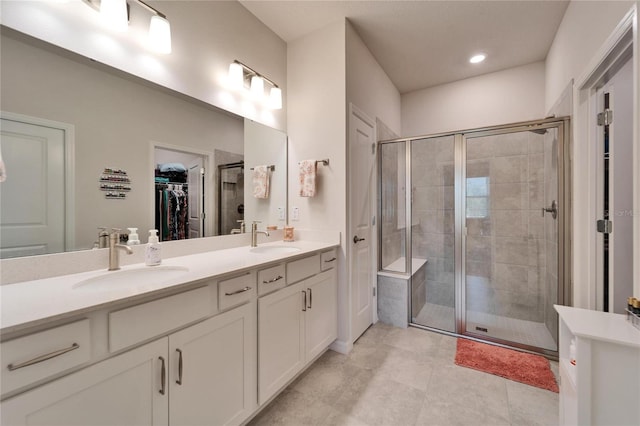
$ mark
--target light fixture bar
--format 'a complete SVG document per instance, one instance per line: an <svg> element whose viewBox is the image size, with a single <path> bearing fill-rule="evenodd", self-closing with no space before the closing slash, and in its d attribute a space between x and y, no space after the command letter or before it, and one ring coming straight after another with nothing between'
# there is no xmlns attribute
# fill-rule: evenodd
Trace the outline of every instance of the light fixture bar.
<svg viewBox="0 0 640 426"><path fill-rule="evenodd" d="M166 15L165 15L156 9L141 0L132 0L134 1L153 13L165 19L166 19Z"/></svg>
<svg viewBox="0 0 640 426"><path fill-rule="evenodd" d="M259 73L252 68L238 60L234 59L233 63L236 63L240 65L245 69L254 75L260 77L265 80L275 88L279 88L279 86L274 82L273 81L262 74ZM138 1L140 0L135 0Z"/></svg>

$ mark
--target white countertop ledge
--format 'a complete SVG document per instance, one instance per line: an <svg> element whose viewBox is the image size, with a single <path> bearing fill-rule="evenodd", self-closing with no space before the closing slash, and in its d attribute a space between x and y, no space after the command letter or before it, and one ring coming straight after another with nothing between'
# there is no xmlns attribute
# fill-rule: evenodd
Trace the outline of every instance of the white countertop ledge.
<svg viewBox="0 0 640 426"><path fill-rule="evenodd" d="M625 315L604 312L557 305L554 305L554 307L571 332L576 336L639 348L640 348L640 331L636 328L627 320Z"/></svg>
<svg viewBox="0 0 640 426"><path fill-rule="evenodd" d="M131 286L118 285L106 290L81 290L73 288L79 283L92 278L120 272L104 269L0 286L0 325L2 333L8 333L65 317L102 308L106 305L134 298L139 299L145 298L181 285L256 268L266 264L297 258L311 253L337 247L336 243L302 240L304 241L263 243L259 247L279 246L300 248L300 252L288 253L252 253L249 246L224 249L162 260L161 267L173 266L189 269L177 276L171 274L167 279L157 279L142 284L138 282ZM135 264L122 267L120 271L154 267L141 264Z"/></svg>

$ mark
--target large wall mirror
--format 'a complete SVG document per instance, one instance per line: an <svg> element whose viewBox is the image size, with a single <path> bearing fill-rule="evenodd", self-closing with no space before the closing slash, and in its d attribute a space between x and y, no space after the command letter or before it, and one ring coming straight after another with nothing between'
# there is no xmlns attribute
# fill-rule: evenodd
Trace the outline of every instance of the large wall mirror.
<svg viewBox="0 0 640 426"><path fill-rule="evenodd" d="M0 184L0 254L5 258L94 248L100 228L137 228L142 243L147 243L147 230L159 228L164 240L228 234L239 227L237 220L260 221L262 225L282 227L286 219L287 137L284 133L157 86L3 27L0 42L2 46L0 110L2 114L0 151L6 168L6 180ZM255 168L259 166L269 166L269 194L263 198L254 197Z"/></svg>

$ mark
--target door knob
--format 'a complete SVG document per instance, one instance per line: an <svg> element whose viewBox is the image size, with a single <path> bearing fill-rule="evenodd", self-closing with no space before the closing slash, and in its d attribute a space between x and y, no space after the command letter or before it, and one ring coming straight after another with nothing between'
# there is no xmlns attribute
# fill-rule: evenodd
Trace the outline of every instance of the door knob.
<svg viewBox="0 0 640 426"><path fill-rule="evenodd" d="M366 239L364 238L360 238L356 235L355 237L354 235L353 241L354 243L358 243L359 241L363 241Z"/></svg>

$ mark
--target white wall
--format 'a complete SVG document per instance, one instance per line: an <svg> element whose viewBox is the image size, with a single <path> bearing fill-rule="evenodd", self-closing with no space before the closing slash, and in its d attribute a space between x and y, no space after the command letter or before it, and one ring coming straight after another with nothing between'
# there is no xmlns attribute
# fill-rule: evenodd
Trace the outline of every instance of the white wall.
<svg viewBox="0 0 640 426"><path fill-rule="evenodd" d="M2 46L2 60L0 67L2 94L0 101L1 110L75 125L75 249L90 248L97 236L96 226L122 228L137 227L146 242L146 230L154 228L153 209L153 170L155 166L150 147L152 142L200 152L204 151L212 153L216 149L239 153L243 152L243 119L226 112L188 102L159 90L76 61L25 42L3 35L0 39ZM107 200L99 189L98 178L106 166L127 170L132 181L132 189L125 200ZM213 173L209 173L208 188L214 187Z"/></svg>
<svg viewBox="0 0 640 426"><path fill-rule="evenodd" d="M288 110L287 116L289 143L289 224L302 229L335 230L342 232L342 245L339 251L338 287L339 295L338 319L339 325L338 340L346 345L350 338L350 302L346 274L346 248L344 240L346 229L346 131L345 22L341 21L287 44ZM317 195L312 198L299 197L298 163L301 159L330 159L330 166L318 165L318 182ZM300 221L292 221L292 207L300 208Z"/></svg>
<svg viewBox="0 0 640 426"><path fill-rule="evenodd" d="M226 80L229 64L235 59L240 60L271 79L283 89L283 97L286 97L286 44L275 34L239 3L234 1L148 1L168 17L171 24L173 53L166 55L151 53L144 45L150 14L137 4L132 3L129 30L123 33L115 32L101 22L99 13L81 0L71 2L41 1L2 1L1 23L6 26L187 95L278 129L286 130L286 102L283 101L283 109L272 111L261 107L257 108L238 94L227 89Z"/></svg>
<svg viewBox="0 0 640 426"><path fill-rule="evenodd" d="M401 100L400 93L373 56L351 24L347 20L346 33L346 52L347 101L355 105L373 119L377 118L384 122L393 132L400 134L401 128Z"/></svg>
<svg viewBox="0 0 640 426"><path fill-rule="evenodd" d="M585 71L585 67L635 1L572 1L568 7L547 56L545 73L546 77L545 102L545 112L556 102L571 79L577 79Z"/></svg>
<svg viewBox="0 0 640 426"><path fill-rule="evenodd" d="M547 86L545 98L545 108L549 108L557 102L566 86L573 80L580 80L586 73L590 72L596 55L633 4L640 5L640 2L624 1L590 2L572 1L568 7L548 54L546 64L546 76ZM573 108L572 174L572 268L573 306L585 308L595 308L595 302L592 289L595 285L594 264L594 249L591 237L594 224L591 219L594 215L591 206L594 194L590 190L590 171L593 167L589 155L589 149L582 144L586 139L579 136L585 132L575 126L578 104L574 103ZM640 292L640 279L638 275L638 266L636 261L635 291ZM637 122L634 138L637 160L639 134ZM640 246L640 230L636 229L636 249ZM636 91L639 91L638 73L634 77ZM635 207L636 212L640 203L636 196ZM636 172L636 189L640 184ZM640 61L638 51L636 46L636 59ZM638 104L635 108L637 116ZM640 67L637 62L636 70ZM636 169L640 167L637 163Z"/></svg>
<svg viewBox="0 0 640 426"><path fill-rule="evenodd" d="M406 137L453 131L544 118L544 90L545 84L544 61L526 65L408 93L402 95L402 136Z"/></svg>

